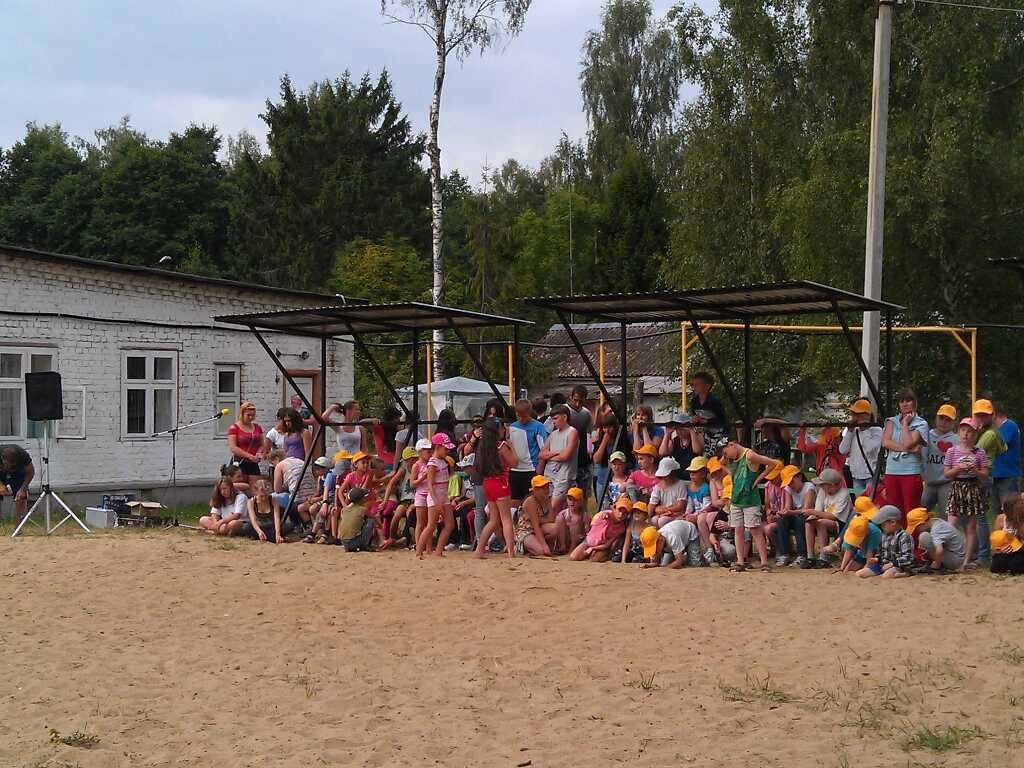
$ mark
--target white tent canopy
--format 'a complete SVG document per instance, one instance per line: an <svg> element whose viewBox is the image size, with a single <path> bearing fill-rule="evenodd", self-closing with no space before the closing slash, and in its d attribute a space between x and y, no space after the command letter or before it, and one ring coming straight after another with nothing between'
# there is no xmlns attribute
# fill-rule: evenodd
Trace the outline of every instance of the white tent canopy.
<svg viewBox="0 0 1024 768"><path fill-rule="evenodd" d="M453 410L457 419L467 419L483 413L486 402L494 396L492 389L486 382L461 376L450 377L431 383L431 417L436 418L437 413L446 408ZM399 390L399 394L408 407L412 408L412 387L406 387ZM497 388L504 398L508 401L509 387L498 384ZM427 391L426 384L417 387L422 403ZM421 408L421 418L428 418L426 410Z"/></svg>

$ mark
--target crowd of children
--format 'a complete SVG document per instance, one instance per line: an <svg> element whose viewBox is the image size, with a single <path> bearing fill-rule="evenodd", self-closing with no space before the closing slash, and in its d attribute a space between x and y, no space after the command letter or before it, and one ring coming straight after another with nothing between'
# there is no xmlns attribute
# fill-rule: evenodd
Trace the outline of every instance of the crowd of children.
<svg viewBox="0 0 1024 768"><path fill-rule="evenodd" d="M844 429L828 427L814 440L801 431L796 448L811 457L807 471L791 461L788 433L777 420L760 420L758 428L773 435L752 449L728 438L704 373L695 415L675 413L664 429L654 424L649 409L639 409L629 429L620 431L611 409L590 413L579 390L549 403L521 401L507 415L497 400L457 439L453 414L429 438L401 432L396 412L382 420L362 419L357 403L331 406L323 418L342 413L345 426L335 427L339 450L310 462L305 413L282 408L276 429L264 439L243 405L231 444L238 460L224 467L200 527L215 535L241 535L281 543L294 531L307 543L338 544L348 552L408 548L421 558L457 549L509 557L566 555L572 561L639 563L645 568L723 566L737 572L775 567L832 568L866 577L902 578L913 574L973 569L982 543L993 572L1024 573L1024 502L1007 482L991 503L993 458L1014 450L1019 478L1020 430L1002 430L983 418L995 410L989 401L977 401L971 415L957 421L955 407L945 403L937 410L936 429L929 430L910 391L900 395L900 413L880 426L872 424L872 405L862 398L850 405L851 423ZM269 462L268 478L257 473L260 459ZM921 502L936 504L935 516Z"/></svg>

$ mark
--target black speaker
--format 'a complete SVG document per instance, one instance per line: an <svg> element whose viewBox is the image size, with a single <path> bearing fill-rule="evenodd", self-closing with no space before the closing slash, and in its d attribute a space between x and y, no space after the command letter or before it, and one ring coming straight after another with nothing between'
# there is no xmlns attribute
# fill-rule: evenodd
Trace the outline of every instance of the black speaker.
<svg viewBox="0 0 1024 768"><path fill-rule="evenodd" d="M27 415L28 419L33 421L54 420L63 420L62 387L60 374L56 372L25 373L25 384Z"/></svg>

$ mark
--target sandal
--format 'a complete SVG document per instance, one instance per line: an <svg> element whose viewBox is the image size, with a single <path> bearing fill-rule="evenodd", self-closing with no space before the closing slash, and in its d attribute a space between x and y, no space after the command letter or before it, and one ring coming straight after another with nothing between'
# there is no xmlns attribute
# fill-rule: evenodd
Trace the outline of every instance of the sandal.
<svg viewBox="0 0 1024 768"><path fill-rule="evenodd" d="M760 566L760 570L763 572L770 572L772 569L767 563Z"/></svg>
<svg viewBox="0 0 1024 768"><path fill-rule="evenodd" d="M748 567L746 563L735 562L730 568L730 572L742 572L746 571Z"/></svg>
<svg viewBox="0 0 1024 768"><path fill-rule="evenodd" d="M313 533L309 533L302 539L302 543L310 544L315 543L316 539Z"/></svg>

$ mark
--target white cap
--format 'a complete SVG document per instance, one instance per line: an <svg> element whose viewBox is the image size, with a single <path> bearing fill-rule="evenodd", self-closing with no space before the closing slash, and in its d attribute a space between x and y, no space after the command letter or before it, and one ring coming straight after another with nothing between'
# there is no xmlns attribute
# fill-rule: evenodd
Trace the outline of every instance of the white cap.
<svg viewBox="0 0 1024 768"><path fill-rule="evenodd" d="M670 475L681 468L679 464L673 457L663 457L660 461L657 469L655 473L655 477L666 477Z"/></svg>
<svg viewBox="0 0 1024 768"><path fill-rule="evenodd" d="M418 452L422 450L432 450L433 446L430 440L425 438L421 438L416 442L415 446L415 450Z"/></svg>
<svg viewBox="0 0 1024 768"><path fill-rule="evenodd" d="M316 466L325 469L332 469L334 466L334 462L330 458L322 456L318 458L314 462Z"/></svg>

